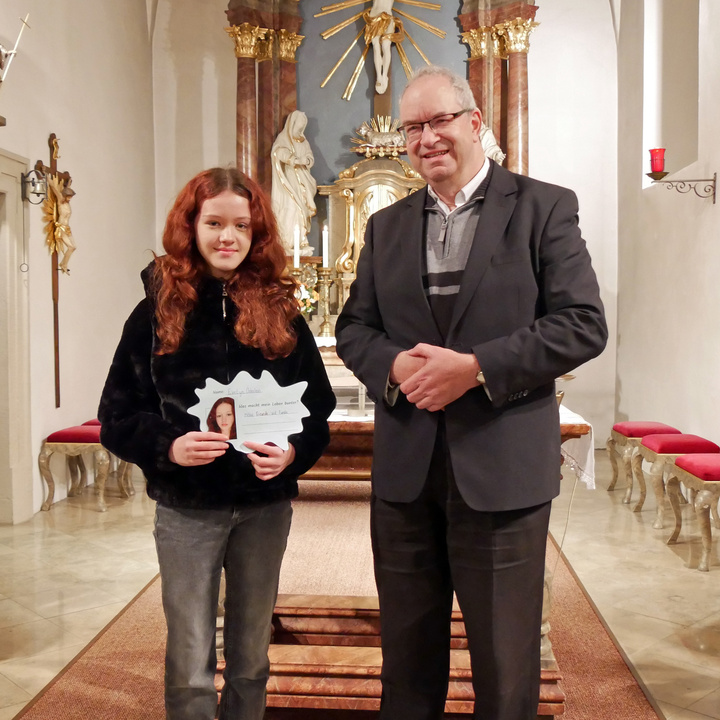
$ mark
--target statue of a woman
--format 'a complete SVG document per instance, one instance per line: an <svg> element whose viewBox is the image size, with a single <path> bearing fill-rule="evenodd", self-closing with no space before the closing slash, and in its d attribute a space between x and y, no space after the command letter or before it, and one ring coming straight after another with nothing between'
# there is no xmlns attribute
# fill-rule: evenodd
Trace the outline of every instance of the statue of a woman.
<svg viewBox="0 0 720 720"><path fill-rule="evenodd" d="M272 207L278 223L281 240L288 255L293 255L296 227L300 236L301 255L311 255L312 251L306 239L311 223L311 219L316 213L315 196L318 185L310 172L314 159L311 147L304 134L307 123L307 116L301 111L295 110L289 114L283 129L278 135L271 149L272 169Z"/></svg>

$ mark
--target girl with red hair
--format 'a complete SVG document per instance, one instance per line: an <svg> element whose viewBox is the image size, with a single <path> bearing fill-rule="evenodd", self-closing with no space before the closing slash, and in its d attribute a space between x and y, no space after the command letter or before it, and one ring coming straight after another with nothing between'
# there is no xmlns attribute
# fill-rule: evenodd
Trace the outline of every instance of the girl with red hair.
<svg viewBox="0 0 720 720"><path fill-rule="evenodd" d="M329 440L328 417L336 403L314 338L300 313L294 296L295 282L285 272L286 260L268 198L256 183L234 168L215 168L199 173L180 192L168 216L163 236L164 251L142 273L146 294L126 322L100 401L101 441L113 453L143 469L149 496L157 501L155 534L168 630L165 676L165 703L167 720L213 720L217 712L215 628L221 572L226 569L224 648L226 667L218 717L225 720L262 720L269 669L267 651L281 563L287 540L298 477L316 463ZM236 450L220 430L200 431L199 419L188 412L209 380L227 385L243 370L256 379L267 370L281 387L307 381L302 401L311 414L302 420L302 431L288 436L288 449L244 440L249 455Z"/></svg>

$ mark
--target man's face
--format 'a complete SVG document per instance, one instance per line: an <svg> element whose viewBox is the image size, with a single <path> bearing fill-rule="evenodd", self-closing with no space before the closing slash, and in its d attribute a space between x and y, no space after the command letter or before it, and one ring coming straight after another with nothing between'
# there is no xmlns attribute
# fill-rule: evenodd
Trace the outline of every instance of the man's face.
<svg viewBox="0 0 720 720"><path fill-rule="evenodd" d="M420 136L407 141L407 153L413 167L435 190L457 193L479 171L484 161L484 156L479 137L482 120L479 110L475 110L460 115L436 131L425 125ZM448 79L441 76L424 76L414 81L404 93L400 106L400 118L403 126L413 123L418 123L463 110Z"/></svg>

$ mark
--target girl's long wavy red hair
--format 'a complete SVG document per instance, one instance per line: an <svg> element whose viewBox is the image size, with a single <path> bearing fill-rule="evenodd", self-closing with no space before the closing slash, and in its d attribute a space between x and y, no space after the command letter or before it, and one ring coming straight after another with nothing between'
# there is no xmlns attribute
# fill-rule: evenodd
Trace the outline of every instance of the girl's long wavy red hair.
<svg viewBox="0 0 720 720"><path fill-rule="evenodd" d="M166 254L156 258L153 283L157 291L156 316L160 343L158 354L174 353L184 337L186 319L198 300L197 288L208 272L207 265L196 247L196 219L205 201L227 190L247 199L250 205L252 237L249 253L225 285L226 292L238 310L234 330L237 339L244 344L259 349L268 360L286 356L294 349L297 339L291 323L300 312L295 298L296 282L286 272L286 255L278 239L277 225L267 196L254 181L235 168L213 168L199 173L182 189L168 215L163 235L163 244Z"/></svg>

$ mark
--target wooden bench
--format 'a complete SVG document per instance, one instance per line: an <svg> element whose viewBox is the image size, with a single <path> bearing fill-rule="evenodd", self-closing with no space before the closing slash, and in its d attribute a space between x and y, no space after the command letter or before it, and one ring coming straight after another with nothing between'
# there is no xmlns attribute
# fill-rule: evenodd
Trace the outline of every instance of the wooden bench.
<svg viewBox="0 0 720 720"><path fill-rule="evenodd" d="M609 459L611 463L613 475L607 490L611 492L615 488L618 478L618 456L622 462L626 483L626 492L622 503L627 504L631 503L634 475L643 490L645 485L642 475L642 458L639 454L638 447L644 437L654 434L680 434L679 430L663 423L643 421L625 421L614 424L606 444Z"/></svg>
<svg viewBox="0 0 720 720"><path fill-rule="evenodd" d="M100 444L100 424L96 421L89 421L82 425L70 427L53 433L44 441L38 458L39 469L42 477L47 485L48 493L41 509L49 512L54 498L55 484L50 467L51 456L55 453L65 454L70 478L68 497L80 495L87 482L87 475L83 454L92 453L94 460L98 510L103 513L108 509L105 500L105 488L111 461L110 453ZM130 476L131 467L125 461L120 461L117 470L118 486L123 497L128 497L134 493Z"/></svg>
<svg viewBox="0 0 720 720"><path fill-rule="evenodd" d="M718 503L720 499L720 453L685 455L678 457L668 475L667 491L676 520L675 529L666 543L671 544L676 543L682 528L682 516L680 483L690 490L694 492L693 504L701 532L702 552L698 567L699 571L708 572L712 545L711 515L717 529L720 529L720 517L718 517Z"/></svg>

